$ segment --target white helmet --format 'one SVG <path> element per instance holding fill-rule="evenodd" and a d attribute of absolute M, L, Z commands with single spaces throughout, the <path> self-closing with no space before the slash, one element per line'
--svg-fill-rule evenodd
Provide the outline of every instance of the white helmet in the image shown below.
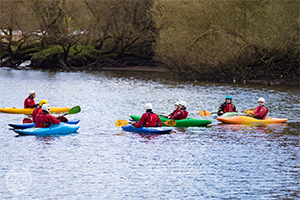
<path fill-rule="evenodd" d="M 184 101 L 180 101 L 179 104 L 185 107 L 186 107 L 186 102 Z"/>
<path fill-rule="evenodd" d="M 152 104 L 150 103 L 146 103 L 145 107 L 145 111 L 146 110 L 152 109 Z"/>
<path fill-rule="evenodd" d="M 42 110 L 45 111 L 49 112 L 50 110 L 50 104 L 43 104 L 42 106 Z"/>
<path fill-rule="evenodd" d="M 175 106 L 178 106 L 179 104 L 179 102 L 177 102 L 176 101 Z"/>
<path fill-rule="evenodd" d="M 265 103 L 265 99 L 261 97 L 261 98 L 258 99 L 258 102 L 262 102 Z"/>
<path fill-rule="evenodd" d="M 31 90 L 27 92 L 29 93 L 28 94 L 29 96 L 37 92 L 33 91 L 35 90 Z"/>

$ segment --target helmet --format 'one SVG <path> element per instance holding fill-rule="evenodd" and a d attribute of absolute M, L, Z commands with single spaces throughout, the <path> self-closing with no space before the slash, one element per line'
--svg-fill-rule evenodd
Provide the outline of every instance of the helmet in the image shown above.
<path fill-rule="evenodd" d="M 177 102 L 176 101 L 175 106 L 178 106 L 179 104 L 179 102 Z"/>
<path fill-rule="evenodd" d="M 180 105 L 184 106 L 185 108 L 186 106 L 186 102 L 184 101 L 180 101 L 179 104 Z"/>
<path fill-rule="evenodd" d="M 232 100 L 232 97 L 229 95 L 227 95 L 225 99 L 225 100 L 228 99 Z"/>
<path fill-rule="evenodd" d="M 41 108 L 43 104 L 48 104 L 48 101 L 44 99 L 42 99 L 39 101 L 39 105 Z"/>
<path fill-rule="evenodd" d="M 146 110 L 152 109 L 152 104 L 150 103 L 146 103 L 145 107 L 145 111 Z"/>
<path fill-rule="evenodd" d="M 49 112 L 50 110 L 50 105 L 48 104 L 43 104 L 42 106 L 42 110 L 45 111 Z"/>
<path fill-rule="evenodd" d="M 27 92 L 29 93 L 28 94 L 29 96 L 37 92 L 33 91 L 35 90 L 31 90 Z"/>
<path fill-rule="evenodd" d="M 265 103 L 265 99 L 261 97 L 261 98 L 258 99 L 258 102 L 262 102 Z"/>

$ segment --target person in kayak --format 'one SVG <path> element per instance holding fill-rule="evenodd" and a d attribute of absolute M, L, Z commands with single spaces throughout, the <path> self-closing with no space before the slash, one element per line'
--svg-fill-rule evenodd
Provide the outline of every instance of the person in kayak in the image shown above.
<path fill-rule="evenodd" d="M 236 108 L 235 106 L 232 102 L 232 97 L 229 95 L 228 94 L 225 98 L 225 102 L 222 104 L 220 106 L 217 115 L 218 113 L 218 117 L 219 116 L 227 112 L 236 112 Z"/>
<path fill-rule="evenodd" d="M 44 99 L 41 99 L 37 107 L 33 110 L 32 114 L 32 118 L 34 122 L 35 120 L 36 115 L 42 112 L 42 105 L 44 104 L 48 104 L 48 101 Z"/>
<path fill-rule="evenodd" d="M 175 109 L 172 113 L 167 116 L 167 118 L 169 118 L 173 117 L 176 112 L 179 108 L 179 102 L 176 102 L 175 105 Z"/>
<path fill-rule="evenodd" d="M 186 119 L 188 115 L 188 113 L 186 109 L 186 102 L 184 101 L 180 101 L 179 103 L 179 107 L 177 111 L 176 111 L 172 117 L 169 117 L 169 119 L 176 119 L 174 120 Z"/>
<path fill-rule="evenodd" d="M 34 121 L 36 128 L 45 128 L 50 127 L 51 124 L 59 124 L 60 122 L 61 121 L 55 118 L 55 117 L 50 114 L 49 113 L 50 109 L 50 105 L 48 104 L 43 104 L 42 107 L 42 112 L 36 115 L 38 116 L 35 117 L 35 121 Z"/>
<path fill-rule="evenodd" d="M 28 93 L 29 96 L 25 99 L 24 104 L 24 108 L 33 108 L 37 107 L 38 104 L 35 104 L 35 100 L 34 99 L 36 96 L 36 92 L 34 90 L 30 90 Z"/>
<path fill-rule="evenodd" d="M 153 113 L 152 110 L 152 104 L 148 103 L 145 106 L 145 110 L 147 111 L 143 114 L 141 118 L 138 122 L 139 123 L 133 123 L 133 127 L 134 126 L 137 128 L 144 126 L 142 127 L 161 127 L 162 125 L 161 121 L 157 114 Z"/>
<path fill-rule="evenodd" d="M 265 100 L 264 98 L 259 98 L 258 101 L 258 106 L 255 110 L 253 114 L 253 117 L 257 119 L 265 119 L 265 117 L 266 117 L 268 113 L 268 109 L 264 106 Z"/>

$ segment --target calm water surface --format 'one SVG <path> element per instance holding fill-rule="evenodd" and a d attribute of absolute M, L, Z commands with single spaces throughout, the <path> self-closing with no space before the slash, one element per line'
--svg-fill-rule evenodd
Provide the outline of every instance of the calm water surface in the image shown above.
<path fill-rule="evenodd" d="M 59 72 L 0 69 L 0 107 L 22 107 L 28 91 L 32 89 L 37 91 L 36 101 L 47 99 L 50 104 L 57 107 L 81 105 L 82 112 L 67 117 L 81 119 L 79 133 L 54 137 L 17 136 L 9 127 L 7 123 L 21 123 L 25 115 L 0 113 L 0 199 L 170 199 L 287 199 L 300 199 L 299 178 L 299 120 L 300 116 L 299 87 L 281 86 L 267 86 L 190 82 L 181 82 L 170 76 L 163 74 L 124 72 Z M 232 96 L 239 111 L 257 107 L 257 97 L 264 97 L 271 117 L 289 118 L 288 123 L 262 126 L 223 125 L 214 120 L 210 127 L 175 128 L 173 133 L 166 135 L 143 135 L 125 132 L 121 128 L 113 126 L 117 119 L 129 119 L 129 114 L 143 114 L 145 103 L 152 102 L 154 112 L 161 114 L 168 114 L 173 110 L 175 101 L 185 100 L 191 117 L 202 118 L 197 112 L 201 110 L 216 111 L 228 93 Z"/>

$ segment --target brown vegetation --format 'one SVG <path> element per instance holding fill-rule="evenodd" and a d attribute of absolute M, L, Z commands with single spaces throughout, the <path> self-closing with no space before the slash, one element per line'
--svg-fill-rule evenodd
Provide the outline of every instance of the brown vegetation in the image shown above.
<path fill-rule="evenodd" d="M 17 67 L 21 63 L 27 60 L 31 60 L 31 66 L 37 68 L 57 68 L 65 70 L 76 69 L 101 69 L 109 67 L 118 68 L 132 66 L 154 66 L 160 63 L 172 71 L 187 79 L 222 81 L 229 81 L 233 79 L 239 81 L 270 80 L 285 83 L 299 83 L 299 64 L 300 40 L 299 36 L 300 20 L 299 14 L 300 2 L 295 0 L 238 1 L 240 0 L 224 1 L 176 0 L 117 0 L 113 1 L 101 0 L 38 0 L 18 1 L 2 0 L 0 6 L 1 51 L 0 56 L 1 66 Z"/>

